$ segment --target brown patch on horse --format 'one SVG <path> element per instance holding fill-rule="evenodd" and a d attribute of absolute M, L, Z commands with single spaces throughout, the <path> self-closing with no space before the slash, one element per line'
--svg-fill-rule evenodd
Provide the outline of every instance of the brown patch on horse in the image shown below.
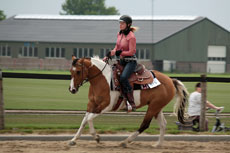
<path fill-rule="evenodd" d="M 98 113 L 99 113 L 103 110 L 109 105 L 110 101 L 110 89 L 109 85 L 106 80 L 106 79 L 102 73 L 99 75 L 98 74 L 101 72 L 94 64 L 92 67 L 92 63 L 88 60 L 87 59 L 85 64 L 89 67 L 90 66 L 91 66 L 88 73 L 89 73 L 89 78 L 97 75 L 98 76 L 88 81 L 90 82 L 90 86 L 88 96 L 89 101 L 88 104 L 87 108 L 87 112 Z M 104 90 L 101 90 L 102 89 Z"/>

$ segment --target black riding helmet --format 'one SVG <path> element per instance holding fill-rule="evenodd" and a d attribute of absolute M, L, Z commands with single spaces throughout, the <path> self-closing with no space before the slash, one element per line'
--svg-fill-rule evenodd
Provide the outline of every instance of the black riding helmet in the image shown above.
<path fill-rule="evenodd" d="M 119 21 L 123 21 L 124 22 L 128 25 L 128 24 L 132 24 L 132 18 L 131 17 L 127 15 L 124 15 L 120 17 Z"/>

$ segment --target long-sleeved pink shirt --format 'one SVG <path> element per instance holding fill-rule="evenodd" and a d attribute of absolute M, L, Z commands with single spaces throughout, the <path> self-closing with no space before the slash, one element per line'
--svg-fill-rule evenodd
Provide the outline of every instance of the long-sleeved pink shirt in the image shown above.
<path fill-rule="evenodd" d="M 133 56 L 136 52 L 136 38 L 133 32 L 131 30 L 127 36 L 122 33 L 120 35 L 118 32 L 117 38 L 117 42 L 115 47 L 112 51 L 111 54 L 113 56 L 117 50 L 122 50 L 121 56 L 123 57 L 126 56 Z"/>

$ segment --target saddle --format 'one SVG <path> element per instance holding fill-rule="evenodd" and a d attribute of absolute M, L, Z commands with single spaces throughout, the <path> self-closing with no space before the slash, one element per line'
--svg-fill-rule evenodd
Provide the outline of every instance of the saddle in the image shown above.
<path fill-rule="evenodd" d="M 152 83 L 154 78 L 153 77 L 152 73 L 148 70 L 146 69 L 144 65 L 140 64 L 137 64 L 136 68 L 132 75 L 131 75 L 129 79 L 128 79 L 131 86 L 134 87 L 134 83 L 135 84 L 143 85 Z M 123 64 L 122 66 L 119 62 L 116 64 L 114 64 L 113 69 L 113 74 L 115 89 L 119 90 L 120 88 L 120 81 L 119 83 L 120 76 L 122 73 L 124 68 Z"/>

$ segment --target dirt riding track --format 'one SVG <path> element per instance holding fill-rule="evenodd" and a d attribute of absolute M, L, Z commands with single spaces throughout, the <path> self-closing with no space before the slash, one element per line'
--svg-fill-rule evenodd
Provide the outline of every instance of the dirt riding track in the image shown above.
<path fill-rule="evenodd" d="M 105 141 L 98 144 L 96 142 L 92 141 L 78 140 L 76 146 L 68 146 L 68 141 L 0 141 L 0 153 L 66 153 L 106 153 L 162 153 L 190 153 L 188 152 L 197 153 L 209 153 L 214 152 L 229 153 L 230 147 L 230 141 L 208 142 L 184 141 L 165 141 L 164 146 L 160 147 L 161 148 L 156 148 L 152 146 L 153 142 L 136 141 L 130 144 L 129 144 L 127 148 L 123 148 L 119 146 L 120 142 L 116 141 L 117 142 L 111 141 Z"/>

